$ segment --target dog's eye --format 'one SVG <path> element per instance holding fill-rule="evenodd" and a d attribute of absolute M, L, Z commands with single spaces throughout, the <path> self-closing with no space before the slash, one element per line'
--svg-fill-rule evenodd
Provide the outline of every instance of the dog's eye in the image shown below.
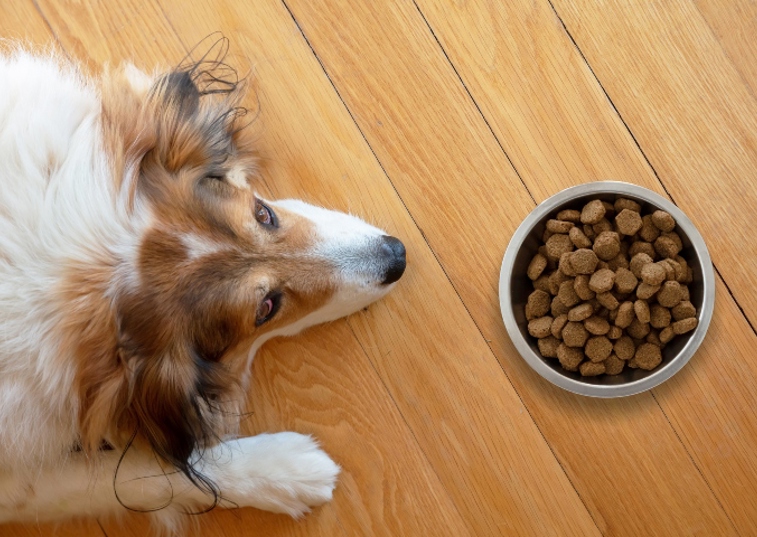
<path fill-rule="evenodd" d="M 259 200 L 255 200 L 255 217 L 258 222 L 265 226 L 270 227 L 278 227 L 278 221 L 275 214 L 269 207 L 264 204 Z"/>
<path fill-rule="evenodd" d="M 279 308 L 281 298 L 281 294 L 277 292 L 269 293 L 263 300 L 258 308 L 256 315 L 256 325 L 259 326 L 270 320 L 275 315 Z"/>

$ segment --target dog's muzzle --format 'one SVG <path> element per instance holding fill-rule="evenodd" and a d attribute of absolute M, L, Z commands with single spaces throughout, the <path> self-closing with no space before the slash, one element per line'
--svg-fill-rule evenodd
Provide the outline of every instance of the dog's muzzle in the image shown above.
<path fill-rule="evenodd" d="M 384 277 L 381 284 L 388 285 L 394 283 L 403 275 L 406 267 L 406 251 L 402 242 L 398 239 L 392 236 L 383 236 L 381 239 L 381 244 L 380 246 L 385 268 Z"/>

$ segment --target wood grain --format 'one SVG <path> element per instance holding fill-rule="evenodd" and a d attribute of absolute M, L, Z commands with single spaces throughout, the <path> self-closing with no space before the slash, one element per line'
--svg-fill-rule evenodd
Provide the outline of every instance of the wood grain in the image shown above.
<path fill-rule="evenodd" d="M 749 89 L 753 97 L 757 97 L 757 31 L 757 2 L 753 0 L 746 0 L 723 2 L 716 0 L 693 0 L 695 5 L 710 28 L 729 60 L 738 71 L 742 79 Z"/>
<path fill-rule="evenodd" d="M 528 125 L 532 132 L 562 129 L 560 119 L 535 125 L 528 115 L 533 108 L 547 109 L 551 101 L 577 124 L 601 125 L 606 135 L 590 144 L 562 134 L 571 144 L 529 147 L 530 137 L 503 140 L 503 146 L 517 146 L 522 155 L 537 155 L 517 161 L 520 179 L 493 167 L 479 155 L 497 152 L 482 134 L 488 129 L 472 102 L 454 87 L 455 73 L 429 35 L 422 39 L 423 19 L 413 5 L 399 4 L 388 10 L 349 2 L 317 4 L 292 0 L 287 3 L 329 75 L 457 289 L 566 471 L 601 530 L 620 535 L 654 533 L 657 527 L 681 534 L 703 528 L 728 534 L 734 528 L 652 395 L 646 394 L 623 401 L 594 401 L 569 395 L 539 381 L 518 356 L 504 334 L 495 302 L 498 270 L 505 244 L 518 222 L 528 211 L 502 192 L 523 180 L 532 192 L 550 183 L 558 190 L 582 179 L 562 174 L 543 176 L 544 162 L 565 162 L 579 172 L 582 160 L 568 156 L 576 147 L 588 155 L 597 143 L 605 155 L 628 153 L 607 168 L 620 170 L 623 159 L 636 163 L 636 173 L 650 187 L 662 192 L 641 159 L 600 90 L 573 84 L 591 81 L 587 68 L 572 57 L 567 78 L 562 67 L 553 69 L 526 55 L 512 60 L 517 51 L 507 50 L 501 42 L 468 44 L 471 50 L 500 48 L 499 54 L 518 65 L 536 61 L 543 80 L 523 92 L 532 94 L 533 104 L 527 109 L 506 115 L 519 125 Z M 506 19 L 513 29 L 507 37 L 524 42 L 538 36 L 538 48 L 563 59 L 576 53 L 567 36 L 543 35 L 560 28 L 547 6 L 540 11 L 531 3 Z M 474 37 L 494 4 L 467 2 L 463 7 L 481 6 L 483 12 L 472 16 L 469 28 L 460 18 L 454 18 L 456 35 Z M 428 196 L 446 197 L 455 210 L 469 216 L 451 231 L 446 204 L 428 204 Z M 503 78 L 518 86 L 520 78 L 503 67 Z M 412 153 L 397 145 L 396 140 L 424 150 Z M 341 23 L 337 31 L 327 31 L 338 13 Z M 600 155 L 590 156 L 597 170 L 603 169 Z M 502 82 L 503 102 L 508 102 L 507 86 Z M 432 99 L 425 94 L 426 88 L 436 88 Z M 582 171 L 592 178 L 591 162 Z M 418 185 L 424 185 L 433 193 L 417 191 Z M 422 62 L 425 68 L 413 70 L 411 66 Z M 448 5 L 444 13 L 454 13 L 454 7 Z M 635 178 L 636 174 L 626 172 L 623 178 Z M 567 101 L 559 103 L 563 90 Z M 522 161 L 529 172 L 520 171 Z M 538 156 L 549 146 L 547 156 Z M 432 189 L 427 178 L 434 177 Z M 490 210 L 492 199 L 498 207 Z"/>

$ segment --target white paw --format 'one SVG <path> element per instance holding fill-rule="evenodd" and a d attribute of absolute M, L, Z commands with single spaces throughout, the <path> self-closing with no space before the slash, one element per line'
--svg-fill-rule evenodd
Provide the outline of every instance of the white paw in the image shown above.
<path fill-rule="evenodd" d="M 206 469 L 217 482 L 225 499 L 240 506 L 248 506 L 298 517 L 309 511 L 311 507 L 330 501 L 340 469 L 311 437 L 291 432 L 264 434 L 226 442 L 216 447 L 204 457 L 204 463 L 210 465 Z"/>

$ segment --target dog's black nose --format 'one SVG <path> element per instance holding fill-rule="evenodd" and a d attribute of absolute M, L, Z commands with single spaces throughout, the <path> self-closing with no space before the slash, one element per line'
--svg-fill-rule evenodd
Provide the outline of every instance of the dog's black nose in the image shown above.
<path fill-rule="evenodd" d="M 406 252 L 403 243 L 397 238 L 390 236 L 383 236 L 380 248 L 383 256 L 385 256 L 386 266 L 384 277 L 382 283 L 386 285 L 396 282 L 402 275 L 406 267 Z"/>

